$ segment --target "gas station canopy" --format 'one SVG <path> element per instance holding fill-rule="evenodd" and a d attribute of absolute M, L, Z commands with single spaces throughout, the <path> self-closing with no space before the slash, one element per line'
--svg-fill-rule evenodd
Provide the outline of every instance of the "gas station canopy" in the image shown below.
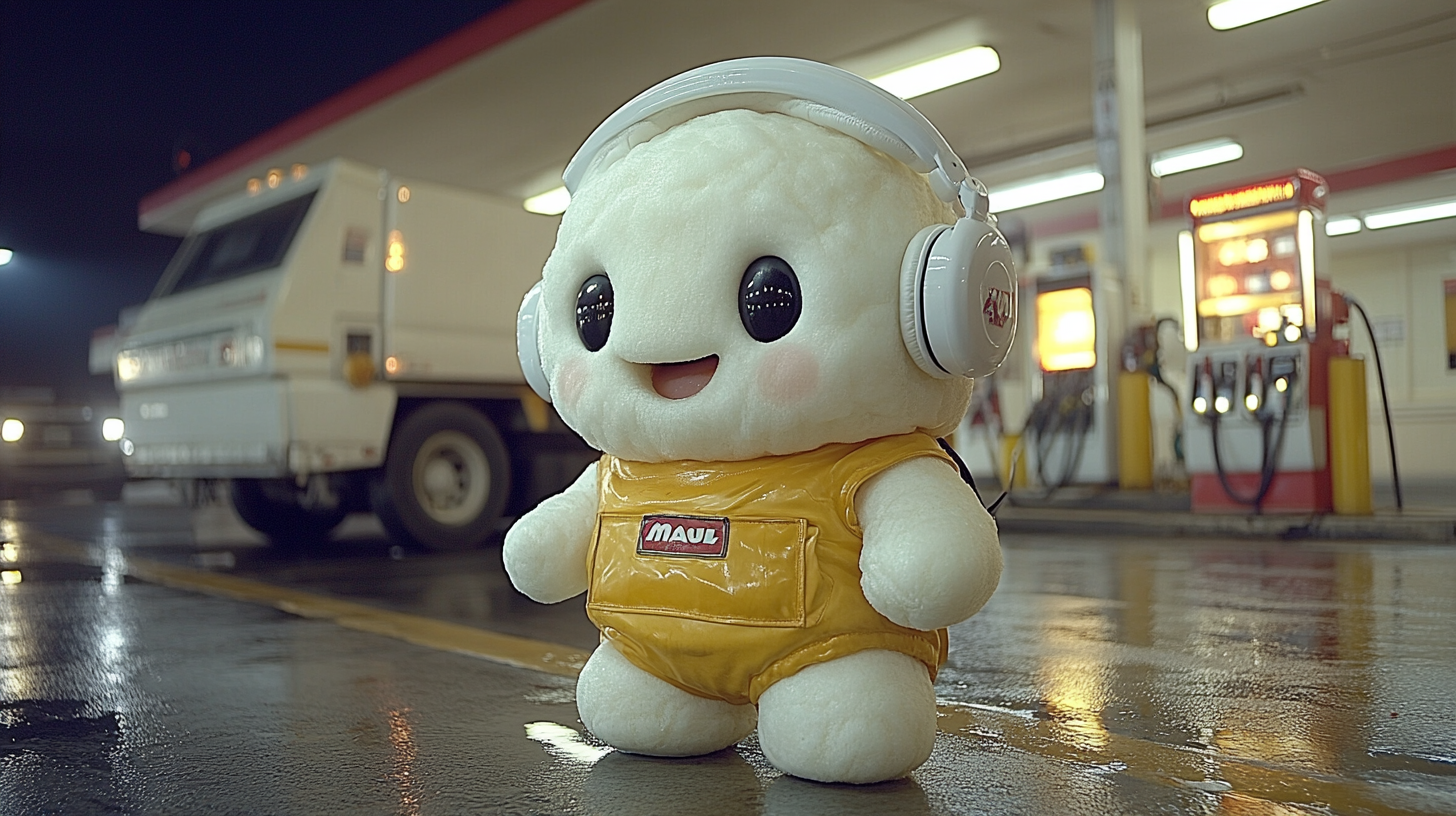
<path fill-rule="evenodd" d="M 997 73 L 922 96 L 914 102 L 989 187 L 1095 163 L 1092 113 L 1093 1 L 1052 0 L 926 3 L 909 0 L 746 0 L 728 5 L 664 0 L 518 0 L 146 196 L 138 208 L 143 230 L 182 235 L 199 208 L 275 168 L 344 156 L 415 178 L 451 183 L 517 201 L 559 185 L 560 171 L 593 127 L 624 101 L 657 81 L 697 65 L 738 56 L 776 54 L 819 60 L 868 74 L 928 55 L 914 52 L 951 43 L 992 46 L 1001 58 Z M 1333 193 L 1396 186 L 1396 197 L 1450 195 L 1456 150 L 1456 11 L 1448 0 L 1394 0 L 1378 3 L 1329 2 L 1241 29 L 1215 32 L 1205 19 L 1205 3 L 1131 0 L 1141 32 L 1148 152 L 1153 153 L 1222 137 L 1242 144 L 1242 160 L 1161 179 L 1156 192 L 1166 217 L 1178 217 L 1189 193 L 1309 166 L 1329 179 Z M 1035 232 L 1084 219 L 1096 206 L 1085 197 L 1032 207 L 1020 213 Z"/>

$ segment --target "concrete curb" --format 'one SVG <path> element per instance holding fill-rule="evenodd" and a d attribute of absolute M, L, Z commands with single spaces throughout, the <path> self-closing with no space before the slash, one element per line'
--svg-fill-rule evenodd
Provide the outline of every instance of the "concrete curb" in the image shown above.
<path fill-rule="evenodd" d="M 1380 513 L 1370 516 L 1304 515 L 1200 515 L 1174 512 L 1005 506 L 997 514 L 998 527 L 1002 532 L 1095 536 L 1280 538 L 1284 539 L 1357 540 L 1388 540 L 1434 542 L 1456 542 L 1456 514 L 1426 511 Z"/>

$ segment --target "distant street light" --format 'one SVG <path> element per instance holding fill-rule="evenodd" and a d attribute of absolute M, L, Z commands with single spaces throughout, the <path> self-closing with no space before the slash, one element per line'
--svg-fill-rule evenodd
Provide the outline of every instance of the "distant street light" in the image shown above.
<path fill-rule="evenodd" d="M 12 260 L 13 254 L 13 250 L 6 248 L 0 248 L 0 267 L 7 264 Z"/>

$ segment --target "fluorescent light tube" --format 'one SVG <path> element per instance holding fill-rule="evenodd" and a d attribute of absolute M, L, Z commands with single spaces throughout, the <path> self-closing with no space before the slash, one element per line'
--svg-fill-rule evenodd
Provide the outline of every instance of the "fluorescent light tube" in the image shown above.
<path fill-rule="evenodd" d="M 999 54 L 990 46 L 976 46 L 971 48 L 922 62 L 870 79 L 875 84 L 906 100 L 996 72 L 1000 68 Z"/>
<path fill-rule="evenodd" d="M 1361 231 L 1362 227 L 1360 218 L 1352 216 L 1341 216 L 1328 219 L 1325 225 L 1325 232 L 1327 236 L 1336 236 L 1356 233 Z"/>
<path fill-rule="evenodd" d="M 991 212 L 1003 212 L 1102 190 L 1105 178 L 1093 167 L 1083 167 L 1055 175 L 1039 177 L 989 191 L 989 207 Z"/>
<path fill-rule="evenodd" d="M 1178 233 L 1179 264 L 1183 311 L 1182 325 L 1184 336 L 1185 348 L 1189 351 L 1196 351 L 1198 347 L 1198 327 L 1196 305 L 1196 267 L 1194 238 L 1192 231 L 1184 230 Z"/>
<path fill-rule="evenodd" d="M 1374 230 L 1445 218 L 1456 217 L 1456 199 L 1450 200 L 1426 202 L 1410 206 L 1365 215 L 1364 223 L 1367 228 Z"/>
<path fill-rule="evenodd" d="M 1217 30 L 1228 30 L 1244 26 L 1313 5 L 1324 0 L 1225 0 L 1208 7 L 1207 18 L 1211 27 Z"/>
<path fill-rule="evenodd" d="M 1187 145 L 1163 151 L 1153 156 L 1151 163 L 1152 176 L 1161 177 L 1237 160 L 1243 156 L 1243 148 L 1238 142 L 1225 138 Z"/>
<path fill-rule="evenodd" d="M 562 213 L 566 210 L 570 200 L 570 195 L 566 188 L 562 186 L 525 199 L 523 206 L 529 212 L 546 215 L 557 215 Z"/>
<path fill-rule="evenodd" d="M 1315 273 L 1315 250 L 1313 234 L 1314 213 L 1308 209 L 1303 209 L 1298 212 L 1298 219 L 1296 229 L 1303 302 L 1313 306 L 1316 296 Z M 1302 314 L 1305 332 L 1314 333 L 1316 329 L 1317 309 L 1310 308 Z M 1286 334 L 1286 338 L 1292 343 L 1297 337 Z M 1296 322 L 1291 314 L 1288 321 L 1292 324 Z"/>

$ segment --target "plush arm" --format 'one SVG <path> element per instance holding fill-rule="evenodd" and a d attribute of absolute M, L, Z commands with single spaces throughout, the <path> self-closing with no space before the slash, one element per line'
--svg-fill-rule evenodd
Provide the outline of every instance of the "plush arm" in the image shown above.
<path fill-rule="evenodd" d="M 564 491 L 547 499 L 519 519 L 507 532 L 503 547 L 504 566 L 512 583 L 520 592 L 541 603 L 555 603 L 585 592 L 588 586 L 587 556 L 595 526 L 597 509 L 597 464 L 593 463 Z"/>
<path fill-rule="evenodd" d="M 860 561 L 863 591 L 871 606 L 898 625 L 932 631 L 964 620 L 978 611 L 990 597 L 999 580 L 1002 562 L 996 525 L 968 485 L 941 460 L 924 457 L 907 460 L 873 477 L 857 492 L 856 511 L 865 535 Z"/>

